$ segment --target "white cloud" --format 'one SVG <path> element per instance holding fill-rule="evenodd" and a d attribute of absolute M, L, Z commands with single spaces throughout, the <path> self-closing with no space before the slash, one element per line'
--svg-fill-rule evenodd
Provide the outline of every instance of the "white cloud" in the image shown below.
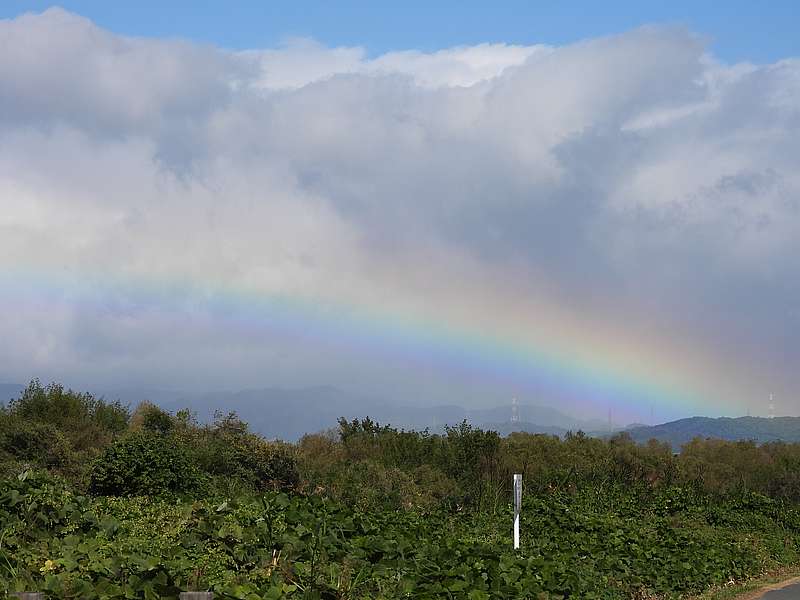
<path fill-rule="evenodd" d="M 102 30 L 87 20 L 56 9 L 0 23 L 0 269 L 8 291 L 19 272 L 51 276 L 72 292 L 53 291 L 51 316 L 28 309 L 0 322 L 0 337 L 19 341 L 0 349 L 1 377 L 26 377 L 25 364 L 66 377 L 115 380 L 143 377 L 179 385 L 347 382 L 413 394 L 414 382 L 399 366 L 369 362 L 355 343 L 334 357 L 298 336 L 234 327 L 213 308 L 219 289 L 243 294 L 304 296 L 323 302 L 357 303 L 435 320 L 459 313 L 459 323 L 474 322 L 500 330 L 508 326 L 492 307 L 518 297 L 506 312 L 528 316 L 549 311 L 578 331 L 619 327 L 619 337 L 677 365 L 684 345 L 718 363 L 720 374 L 703 388 L 727 394 L 732 386 L 747 395 L 770 377 L 785 395 L 800 391 L 800 380 L 784 363 L 800 359 L 800 351 L 784 333 L 791 310 L 796 310 L 800 224 L 800 62 L 791 58 L 772 65 L 724 65 L 708 55 L 702 38 L 680 29 L 652 27 L 563 47 L 486 44 L 425 53 L 413 50 L 370 57 L 360 48 L 326 48 L 310 40 L 296 40 L 281 48 L 236 53 L 182 41 L 127 38 Z M 209 303 L 172 291 L 172 308 L 147 303 L 113 282 L 149 281 L 152 286 L 201 282 Z M 13 299 L 16 308 L 37 297 L 35 281 Z M 440 393 L 452 385 L 452 376 L 442 374 Z M 675 347 L 663 357 L 656 339 Z M 0 300 L 8 316 L 13 300 Z M 471 391 L 452 388 L 454 397 Z"/>
<path fill-rule="evenodd" d="M 470 47 L 456 47 L 429 53 L 412 50 L 391 52 L 370 59 L 363 48 L 355 47 L 328 48 L 308 39 L 293 39 L 283 49 L 271 50 L 245 51 L 239 54 L 259 65 L 261 75 L 256 82 L 257 86 L 266 90 L 294 89 L 338 75 L 358 74 L 363 75 L 403 75 L 413 80 L 416 85 L 427 88 L 450 87 L 467 87 L 495 78 L 508 69 L 522 64 L 532 58 L 548 54 L 552 50 L 544 45 L 530 46 L 520 46 L 501 44 L 482 44 Z"/>

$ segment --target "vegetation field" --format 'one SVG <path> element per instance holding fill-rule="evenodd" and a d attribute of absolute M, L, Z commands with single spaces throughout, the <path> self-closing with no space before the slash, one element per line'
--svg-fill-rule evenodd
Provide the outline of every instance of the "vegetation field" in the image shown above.
<path fill-rule="evenodd" d="M 636 445 L 622 435 L 606 441 L 575 434 L 563 439 L 517 433 L 505 438 L 461 424 L 440 435 L 398 431 L 367 420 L 340 423 L 336 431 L 307 436 L 296 445 L 265 441 L 232 414 L 220 414 L 212 424 L 198 424 L 186 410 L 173 416 L 147 403 L 130 412 L 127 407 L 35 382 L 0 414 L 0 587 L 9 590 L 40 590 L 52 598 L 176 598 L 180 590 L 213 590 L 218 598 L 468 598 L 679 598 L 800 562 L 800 447 L 694 440 L 679 456 L 660 444 Z M 522 471 L 525 481 L 521 550 L 511 549 L 510 474 Z"/>

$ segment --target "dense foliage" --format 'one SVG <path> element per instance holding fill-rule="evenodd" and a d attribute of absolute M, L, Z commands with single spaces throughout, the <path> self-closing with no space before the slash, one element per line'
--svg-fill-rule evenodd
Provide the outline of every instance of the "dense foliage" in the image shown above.
<path fill-rule="evenodd" d="M 177 502 L 149 497 L 91 498 L 77 494 L 62 482 L 35 472 L 5 482 L 0 497 L 0 517 L 4 524 L 0 556 L 0 581 L 10 588 L 39 588 L 58 598 L 174 598 L 182 588 L 213 589 L 222 598 L 515 598 L 538 597 L 625 598 L 702 591 L 705 587 L 759 572 L 766 567 L 797 562 L 800 515 L 793 507 L 754 493 L 717 501 L 682 488 L 631 491 L 615 485 L 598 495 L 595 490 L 527 494 L 523 514 L 523 550 L 511 551 L 508 536 L 509 510 L 493 514 L 439 510 L 366 511 L 321 497 L 271 492 L 230 501 L 210 500 Z"/>
<path fill-rule="evenodd" d="M 127 407 L 68 390 L 57 384 L 45 386 L 34 380 L 19 398 L 0 410 L 0 474 L 12 475 L 30 468 L 43 468 L 67 478 L 80 489 L 95 495 L 131 495 L 201 494 L 213 489 L 246 490 L 289 489 L 298 483 L 295 455 L 287 444 L 271 443 L 248 431 L 248 427 L 233 414 L 218 414 L 211 425 L 200 425 L 188 410 L 173 415 L 146 401 L 131 414 Z"/>
<path fill-rule="evenodd" d="M 130 416 L 128 409 L 117 402 L 106 402 L 89 395 L 66 390 L 57 383 L 44 387 L 35 379 L 18 399 L 12 401 L 0 410 L 0 472 L 15 472 L 20 465 L 32 464 L 46 467 L 63 474 L 77 475 L 88 461 L 94 457 L 114 439 L 127 429 Z"/>
<path fill-rule="evenodd" d="M 160 433 L 148 431 L 140 431 L 127 436 L 112 445 L 94 462 L 90 474 L 90 490 L 93 494 L 114 496 L 125 495 L 158 495 L 164 493 L 202 493 L 205 482 L 203 474 L 192 462 L 185 448 L 179 444 L 170 436 Z"/>
<path fill-rule="evenodd" d="M 296 445 L 265 441 L 233 414 L 217 414 L 212 424 L 200 424 L 185 410 L 174 415 L 145 402 L 130 414 L 126 407 L 34 382 L 19 400 L 0 411 L 0 459 L 5 476 L 0 482 L 0 588 L 45 590 L 52 598 L 176 598 L 180 589 L 213 589 L 221 598 L 637 598 L 676 597 L 800 562 L 799 446 L 695 439 L 678 456 L 662 443 L 635 444 L 623 435 L 605 441 L 576 434 L 564 438 L 516 433 L 506 438 L 460 423 L 440 435 L 396 430 L 369 420 L 340 421 L 338 431 L 306 436 Z M 525 486 L 521 551 L 510 549 L 510 474 L 524 472 Z"/>

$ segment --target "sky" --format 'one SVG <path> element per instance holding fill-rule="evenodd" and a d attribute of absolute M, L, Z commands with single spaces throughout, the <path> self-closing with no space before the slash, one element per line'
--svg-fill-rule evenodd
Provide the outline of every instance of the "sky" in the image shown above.
<path fill-rule="evenodd" d="M 800 63 L 791 3 L 604 3 L 439 4 L 405 3 L 392 9 L 368 3 L 279 3 L 167 3 L 65 2 L 61 8 L 13 0 L 0 5 L 0 344 L 0 381 L 57 380 L 78 387 L 160 387 L 195 390 L 334 385 L 354 394 L 415 404 L 499 405 L 510 400 L 560 407 L 582 416 L 647 421 L 694 415 L 766 414 L 771 393 L 777 414 L 800 414 L 800 257 Z"/>
<path fill-rule="evenodd" d="M 770 62 L 799 54 L 797 28 L 800 10 L 795 0 L 728 0 L 722 6 L 718 0 L 618 0 L 603 3 L 592 0 L 552 1 L 509 0 L 494 2 L 463 0 L 384 2 L 365 0 L 340 0 L 334 3 L 317 0 L 189 0 L 118 2 L 103 0 L 64 0 L 59 6 L 92 19 L 99 26 L 121 34 L 154 37 L 178 37 L 232 49 L 275 47 L 294 37 L 313 38 L 325 46 L 360 46 L 372 57 L 394 50 L 414 49 L 429 52 L 449 47 L 491 42 L 524 45 L 539 44 L 562 45 L 588 38 L 623 32 L 649 23 L 680 25 L 703 34 L 715 55 L 726 61 Z M 29 11 L 42 11 L 53 5 L 46 0 L 4 0 L 0 5 L 0 17 L 10 18 Z"/>

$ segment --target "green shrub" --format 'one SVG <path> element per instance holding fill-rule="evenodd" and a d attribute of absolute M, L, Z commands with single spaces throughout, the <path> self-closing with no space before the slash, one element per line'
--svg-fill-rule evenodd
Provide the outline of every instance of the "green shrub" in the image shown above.
<path fill-rule="evenodd" d="M 18 399 L 10 401 L 5 413 L 30 422 L 47 423 L 56 427 L 66 435 L 74 446 L 79 450 L 106 445 L 111 437 L 124 431 L 127 427 L 129 416 L 128 409 L 117 402 L 110 402 L 95 398 L 90 394 L 66 390 L 59 384 L 54 383 L 44 386 L 37 380 L 33 380 Z"/>
<path fill-rule="evenodd" d="M 254 434 L 233 434 L 222 432 L 214 432 L 194 440 L 192 451 L 197 458 L 199 466 L 209 475 L 237 480 L 251 489 L 260 491 L 271 489 L 288 490 L 297 485 L 299 479 L 293 448 L 285 444 L 267 442 Z"/>
<path fill-rule="evenodd" d="M 141 431 L 129 435 L 109 446 L 103 454 L 94 461 L 90 473 L 90 491 L 97 495 L 123 496 L 142 495 L 189 494 L 202 491 L 207 483 L 207 479 L 190 457 L 185 448 L 172 437 L 147 431 Z"/>
<path fill-rule="evenodd" d="M 171 432 L 174 427 L 174 423 L 173 419 L 169 413 L 152 404 L 147 404 L 142 411 L 142 428 L 148 431 L 164 434 Z"/>
<path fill-rule="evenodd" d="M 289 490 L 295 488 L 299 480 L 294 447 L 280 442 L 268 442 L 258 435 L 248 431 L 247 424 L 240 420 L 235 413 L 217 414 L 214 423 L 209 426 L 197 426 L 184 411 L 175 422 L 174 434 L 201 470 L 215 479 L 221 491 L 226 492 L 239 489 L 254 491 L 277 490 Z"/>
<path fill-rule="evenodd" d="M 71 460 L 73 452 L 70 442 L 63 433 L 52 424 L 26 421 L 21 419 L 9 418 L 0 427 L 0 456 L 4 455 L 18 463 L 34 465 L 52 469 L 59 469 L 66 466 Z"/>
<path fill-rule="evenodd" d="M 12 471 L 16 467 L 30 466 L 49 469 L 78 481 L 83 475 L 87 462 L 100 453 L 112 440 L 126 430 L 129 416 L 127 408 L 116 402 L 107 402 L 85 393 L 74 392 L 54 383 L 43 387 L 38 380 L 33 380 L 18 398 L 10 401 L 8 405 L 0 408 L 0 468 L 4 472 Z"/>

